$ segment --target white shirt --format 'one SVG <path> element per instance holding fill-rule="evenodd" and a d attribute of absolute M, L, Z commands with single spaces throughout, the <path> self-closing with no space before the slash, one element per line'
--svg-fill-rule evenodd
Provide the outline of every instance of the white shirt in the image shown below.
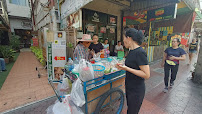
<path fill-rule="evenodd" d="M 123 50 L 123 46 L 121 44 L 120 46 L 116 45 L 115 48 L 115 53 L 119 52 L 116 50 Z"/>

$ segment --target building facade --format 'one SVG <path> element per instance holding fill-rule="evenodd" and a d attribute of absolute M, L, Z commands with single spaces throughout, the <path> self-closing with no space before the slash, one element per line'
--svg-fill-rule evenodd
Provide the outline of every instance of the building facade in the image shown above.
<path fill-rule="evenodd" d="M 3 45 L 7 45 L 9 42 L 9 33 L 10 29 L 9 24 L 8 15 L 6 3 L 4 0 L 0 0 L 0 44 Z"/>
<path fill-rule="evenodd" d="M 31 9 L 29 0 L 6 0 L 7 6 L 8 15 L 10 23 L 11 32 L 16 35 L 19 35 L 21 38 L 21 42 L 24 46 L 25 47 L 29 47 L 30 43 L 31 35 L 32 26 L 31 19 Z"/>

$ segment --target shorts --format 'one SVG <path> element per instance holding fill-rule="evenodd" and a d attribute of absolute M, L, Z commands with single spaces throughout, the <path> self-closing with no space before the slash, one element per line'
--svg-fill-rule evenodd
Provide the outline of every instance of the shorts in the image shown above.
<path fill-rule="evenodd" d="M 189 50 L 189 53 L 197 53 L 197 51 L 195 50 Z"/>

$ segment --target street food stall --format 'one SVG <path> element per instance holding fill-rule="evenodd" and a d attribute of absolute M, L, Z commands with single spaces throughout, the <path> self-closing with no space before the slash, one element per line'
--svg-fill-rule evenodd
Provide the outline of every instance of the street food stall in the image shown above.
<path fill-rule="evenodd" d="M 125 60 L 126 59 L 114 57 L 110 57 L 108 58 L 96 59 L 96 62 L 93 58 L 90 63 L 84 59 L 80 59 L 79 64 L 74 64 L 74 68 L 73 69 L 68 65 L 65 66 L 65 77 L 72 82 L 71 94 L 67 95 L 70 96 L 68 103 L 69 102 L 74 102 L 78 109 L 76 109 L 86 114 L 93 113 L 97 114 L 100 113 L 121 113 L 124 105 L 124 93 L 125 89 L 124 85 L 125 75 L 125 71 L 119 71 L 119 70 L 115 68 L 115 64 L 123 64 Z M 59 95 L 53 84 L 53 83 L 57 81 L 48 80 L 52 86 L 54 90 L 56 95 L 61 103 L 62 103 L 67 100 L 63 96 Z M 62 83 L 63 83 L 64 79 L 63 77 L 63 80 L 57 80 Z M 72 113 L 75 111 L 74 109 Z"/>

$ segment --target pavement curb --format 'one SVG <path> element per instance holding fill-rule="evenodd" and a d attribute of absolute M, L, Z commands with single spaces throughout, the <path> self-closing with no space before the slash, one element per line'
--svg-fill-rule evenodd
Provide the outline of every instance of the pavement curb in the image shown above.
<path fill-rule="evenodd" d="M 2 114 L 6 114 L 10 112 L 12 112 L 19 109 L 30 106 L 31 105 L 45 101 L 50 99 L 56 97 L 55 95 L 53 96 L 51 96 L 41 100 L 33 102 L 20 106 L 6 111 L 1 113 Z"/>

